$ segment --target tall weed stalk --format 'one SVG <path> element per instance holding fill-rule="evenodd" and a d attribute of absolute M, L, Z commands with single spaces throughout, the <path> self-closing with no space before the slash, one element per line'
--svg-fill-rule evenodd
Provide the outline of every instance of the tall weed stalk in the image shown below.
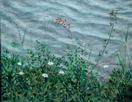
<path fill-rule="evenodd" d="M 125 41 L 123 41 L 123 33 L 122 34 L 121 38 L 122 44 L 122 50 L 120 50 L 121 59 L 118 53 L 117 54 L 118 58 L 122 68 L 123 74 L 125 74 L 126 66 L 126 49 L 128 53 L 128 57 L 130 69 L 131 71 L 131 64 L 130 55 L 129 48 L 127 43 L 128 35 L 129 26 L 128 25 L 127 32 L 127 33 L 125 37 Z M 123 42 L 125 45 L 125 52 L 123 49 Z M 123 32 L 123 30 L 121 31 Z M 130 42 L 130 40 L 128 41 Z M 132 43 L 130 43 L 130 44 L 131 44 Z"/>
<path fill-rule="evenodd" d="M 114 26 L 115 22 L 117 25 L 116 16 L 118 12 L 117 9 L 115 13 L 113 9 L 109 14 L 110 16 L 111 22 L 110 20 L 110 25 L 111 29 L 110 34 L 108 31 L 109 36 L 108 40 L 106 39 L 104 40 L 106 44 L 106 45 L 103 46 L 104 48 L 103 52 L 102 50 L 102 55 L 99 51 L 99 57 L 100 55 L 99 59 L 94 60 L 98 63 L 93 67 L 91 68 L 93 69 L 97 66 L 99 61 L 102 57 L 104 52 L 107 54 L 108 52 L 107 51 L 105 52 L 107 46 L 110 40 L 110 37 L 113 37 L 112 32 L 115 31 Z M 107 44 L 106 42 L 107 40 Z"/>

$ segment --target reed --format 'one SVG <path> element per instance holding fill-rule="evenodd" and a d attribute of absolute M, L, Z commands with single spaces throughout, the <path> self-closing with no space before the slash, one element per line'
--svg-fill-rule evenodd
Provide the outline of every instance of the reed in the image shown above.
<path fill-rule="evenodd" d="M 131 71 L 131 62 L 130 57 L 129 48 L 127 43 L 128 35 L 129 26 L 128 25 L 127 32 L 127 33 L 125 37 L 125 41 L 123 41 L 123 34 L 122 34 L 121 38 L 122 42 L 122 50 L 120 50 L 121 58 L 120 57 L 118 53 L 117 54 L 118 58 L 122 68 L 123 74 L 125 74 L 125 69 L 126 71 L 125 67 L 126 69 L 126 49 L 128 53 L 128 57 L 130 69 Z M 123 42 L 125 45 L 125 51 L 123 51 Z M 123 30 L 121 31 L 123 32 Z M 130 42 L 130 40 L 128 41 Z M 131 44 L 132 43 L 130 43 L 130 44 Z M 122 60 L 121 61 L 121 59 L 122 59 Z"/>

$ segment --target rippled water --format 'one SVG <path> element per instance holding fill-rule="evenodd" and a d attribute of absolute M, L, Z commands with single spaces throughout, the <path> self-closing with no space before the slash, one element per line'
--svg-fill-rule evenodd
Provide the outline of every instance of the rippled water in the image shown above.
<path fill-rule="evenodd" d="M 94 45 L 92 53 L 90 60 L 94 63 L 96 58 L 98 57 L 98 53 L 102 51 L 103 49 L 104 40 L 109 38 L 108 32 L 110 32 L 109 21 L 110 23 L 109 14 L 112 9 L 118 10 L 117 19 L 118 24 L 114 26 L 116 30 L 113 34 L 114 36 L 109 43 L 107 49 L 109 54 L 104 54 L 100 61 L 102 61 L 115 52 L 121 44 L 121 40 L 122 28 L 124 36 L 127 32 L 127 28 L 129 25 L 129 38 L 132 42 L 132 1 L 130 0 L 2 0 L 1 5 L 1 11 L 2 9 L 1 16 L 1 37 L 2 41 L 1 43 L 2 51 L 6 49 L 19 55 L 23 60 L 27 48 L 32 47 L 32 49 L 36 40 L 42 42 L 46 42 L 48 47 L 52 54 L 55 54 L 56 56 L 65 55 L 67 54 L 63 50 L 67 50 L 67 45 L 71 47 L 75 50 L 79 46 L 83 48 L 88 52 L 91 50 L 86 46 L 78 45 L 75 39 L 77 38 L 80 40 L 81 44 L 85 43 L 90 45 L 91 48 Z M 96 68 L 101 68 L 102 71 L 113 68 L 121 67 L 115 65 L 120 63 L 119 62 L 116 54 L 110 58 L 106 60 Z M 66 24 L 70 24 L 70 30 L 72 34 L 73 40 L 73 45 L 71 39 L 68 38 L 68 34 L 71 37 L 70 33 L 68 32 L 67 28 L 65 28 L 60 24 L 55 24 L 56 20 L 55 19 L 61 18 L 62 20 L 66 19 Z M 22 39 L 25 32 L 25 38 L 23 47 L 24 49 L 17 47 L 13 48 L 11 45 L 12 41 L 15 41 L 19 43 L 22 42 Z M 132 48 L 130 48 L 130 55 L 132 61 Z M 103 65 L 107 65 L 106 64 L 110 66 L 106 69 L 103 68 Z M 83 56 L 84 59 L 87 59 L 87 56 Z M 21 35 L 21 37 L 18 36 Z M 128 44 L 130 47 L 129 43 Z"/>

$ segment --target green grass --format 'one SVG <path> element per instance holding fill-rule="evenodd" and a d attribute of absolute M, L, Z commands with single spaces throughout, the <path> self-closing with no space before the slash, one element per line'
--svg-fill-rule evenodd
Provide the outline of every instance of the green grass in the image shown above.
<path fill-rule="evenodd" d="M 50 52 L 45 43 L 42 43 L 36 40 L 35 51 L 31 49 L 27 49 L 27 53 L 28 52 L 25 56 L 25 60 L 21 60 L 18 55 L 12 54 L 12 56 L 8 58 L 9 51 L 5 50 L 7 51 L 2 52 L 1 58 L 2 80 L 2 98 L 3 102 L 24 102 L 22 101 L 29 102 L 84 102 L 130 102 L 132 99 L 132 91 L 131 70 L 125 70 L 127 66 L 124 66 L 122 57 L 117 53 L 119 61 L 121 65 L 121 68 L 117 70 L 115 67 L 110 74 L 110 78 L 104 77 L 102 80 L 100 77 L 99 71 L 93 70 L 98 63 L 106 49 L 106 47 L 108 44 L 110 38 L 106 41 L 108 41 L 105 46 L 104 50 L 103 50 L 101 55 L 99 55 L 99 59 L 97 60 L 97 64 L 94 64 L 88 61 L 91 56 L 92 50 L 88 53 L 84 52 L 84 50 L 80 48 L 77 49 L 73 51 L 73 49 L 68 46 L 67 47 L 67 56 L 69 61 L 65 61 L 65 56 L 59 57 L 55 57 L 54 55 L 50 55 Z M 80 52 L 82 55 L 87 54 L 88 54 L 88 60 L 84 60 L 84 59 L 80 57 Z M 113 22 L 113 25 L 111 22 L 110 24 L 112 28 L 110 33 L 110 37 L 114 28 L 114 26 L 113 26 L 115 21 L 112 18 Z M 116 16 L 115 15 L 113 9 L 110 15 Z M 128 56 L 130 56 L 129 53 L 127 44 L 125 43 L 128 52 Z M 44 77 L 43 74 L 48 75 L 48 77 Z M 126 36 L 126 39 L 128 39 L 128 32 Z M 22 44 L 24 43 L 24 37 L 23 39 Z M 52 61 L 51 65 L 48 63 Z M 62 63 L 65 67 L 61 66 Z M 122 53 L 121 49 L 120 52 Z M 59 73 L 62 72 L 64 73 Z"/>

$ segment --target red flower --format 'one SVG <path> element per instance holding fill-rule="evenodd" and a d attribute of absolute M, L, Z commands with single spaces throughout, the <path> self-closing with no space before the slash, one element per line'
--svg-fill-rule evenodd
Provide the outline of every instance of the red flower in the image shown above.
<path fill-rule="evenodd" d="M 65 28 L 68 26 L 63 26 Z M 64 25 L 66 25 L 65 23 Z"/>
<path fill-rule="evenodd" d="M 57 19 L 56 19 L 55 25 L 57 22 L 59 24 L 62 20 L 61 18 Z"/>
<path fill-rule="evenodd" d="M 61 25 L 65 23 L 63 21 Z M 64 19 L 65 21 L 66 23 L 66 19 Z"/>
<path fill-rule="evenodd" d="M 67 51 L 65 50 L 61 50 L 63 51 L 67 53 Z"/>
<path fill-rule="evenodd" d="M 68 25 L 64 24 L 65 25 L 67 25 L 62 27 L 66 28 L 68 26 L 70 30 L 70 24 L 66 24 Z"/>
<path fill-rule="evenodd" d="M 69 35 L 67 36 L 71 39 Z"/>
<path fill-rule="evenodd" d="M 70 30 L 70 24 L 68 24 L 69 28 Z"/>

